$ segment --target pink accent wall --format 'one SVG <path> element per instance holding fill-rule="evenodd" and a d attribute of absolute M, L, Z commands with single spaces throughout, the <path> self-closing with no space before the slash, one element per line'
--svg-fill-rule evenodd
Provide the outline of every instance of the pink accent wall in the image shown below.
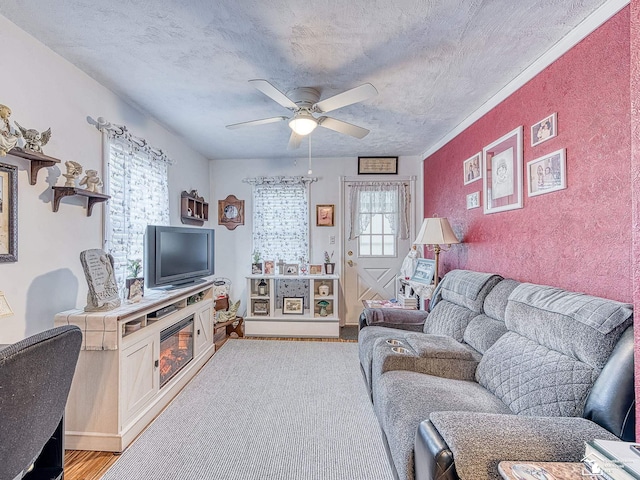
<path fill-rule="evenodd" d="M 634 311 L 640 313 L 640 263 L 638 259 L 640 255 L 640 189 L 634 186 L 640 185 L 640 0 L 632 0 L 630 10 L 631 65 L 630 74 L 631 108 L 631 143 L 632 147 L 631 160 L 632 196 L 633 207 L 632 214 L 632 225 L 633 247 L 632 264 Z M 634 324 L 635 332 L 635 375 L 636 399 L 640 393 L 640 324 Z M 636 412 L 636 439 L 640 438 L 640 412 Z"/>
<path fill-rule="evenodd" d="M 627 302 L 633 302 L 632 261 L 632 226 L 630 100 L 630 8 L 626 7 L 611 19 L 500 104 L 424 161 L 424 215 L 448 217 L 457 235 L 465 242 L 440 255 L 442 273 L 457 268 L 493 272 L 522 281 L 544 284 Z M 463 186 L 463 161 L 520 125 L 524 126 L 523 185 L 524 208 L 485 215 L 482 207 L 466 210 L 466 194 L 482 190 L 482 180 Z M 527 197 L 527 161 L 566 147 L 568 189 L 533 197 Z M 531 148 L 531 126 L 557 111 L 558 136 Z M 481 206 L 486 201 L 481 192 Z"/>

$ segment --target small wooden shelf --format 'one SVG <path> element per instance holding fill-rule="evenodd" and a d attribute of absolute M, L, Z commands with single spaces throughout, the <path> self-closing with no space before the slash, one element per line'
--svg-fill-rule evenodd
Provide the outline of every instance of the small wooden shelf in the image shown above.
<path fill-rule="evenodd" d="M 37 175 L 39 170 L 45 167 L 50 167 L 61 162 L 60 160 L 40 153 L 23 150 L 21 147 L 15 147 L 9 151 L 8 154 L 25 159 L 30 160 L 29 175 L 29 181 L 30 185 L 35 185 L 37 181 Z"/>
<path fill-rule="evenodd" d="M 207 202 L 205 202 L 203 198 L 185 191 L 181 192 L 181 222 L 184 224 L 196 225 L 201 226 L 208 220 L 208 214 L 209 206 Z"/>
<path fill-rule="evenodd" d="M 87 212 L 87 216 L 91 216 L 93 207 L 97 203 L 103 202 L 111 198 L 109 195 L 104 194 L 74 187 L 55 186 L 51 187 L 54 191 L 53 212 L 58 212 L 60 202 L 63 197 L 78 195 L 76 196 L 83 196 L 88 198 Z"/>

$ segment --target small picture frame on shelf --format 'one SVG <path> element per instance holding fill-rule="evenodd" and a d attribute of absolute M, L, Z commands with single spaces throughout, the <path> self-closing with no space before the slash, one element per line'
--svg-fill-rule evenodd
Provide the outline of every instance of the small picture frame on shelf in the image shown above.
<path fill-rule="evenodd" d="M 419 258 L 417 260 L 416 267 L 410 281 L 421 283 L 426 285 L 430 285 L 432 283 L 435 269 L 435 260 L 429 259 L 425 259 Z"/>
<path fill-rule="evenodd" d="M 303 301 L 303 297 L 283 297 L 283 314 L 287 314 L 300 315 L 304 313 Z"/>
<path fill-rule="evenodd" d="M 265 260 L 264 263 L 264 274 L 267 275 L 273 275 L 275 272 L 275 262 L 272 260 Z"/>
<path fill-rule="evenodd" d="M 318 275 L 322 274 L 322 265 L 320 264 L 313 264 L 309 265 L 309 273 L 312 275 Z"/>
<path fill-rule="evenodd" d="M 284 267 L 284 275 L 298 275 L 299 273 L 299 268 L 298 264 L 285 264 Z"/>
<path fill-rule="evenodd" d="M 253 314 L 256 315 L 268 315 L 269 313 L 269 301 L 267 300 L 254 300 L 253 303 Z"/>

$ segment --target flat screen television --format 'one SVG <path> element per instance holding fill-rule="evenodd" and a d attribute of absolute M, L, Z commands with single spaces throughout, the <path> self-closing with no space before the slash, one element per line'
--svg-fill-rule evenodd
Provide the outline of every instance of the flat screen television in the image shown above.
<path fill-rule="evenodd" d="M 202 282 L 202 277 L 214 274 L 214 230 L 188 227 L 163 226 L 149 225 L 146 230 L 144 254 L 144 275 L 147 288 L 179 288 Z"/>

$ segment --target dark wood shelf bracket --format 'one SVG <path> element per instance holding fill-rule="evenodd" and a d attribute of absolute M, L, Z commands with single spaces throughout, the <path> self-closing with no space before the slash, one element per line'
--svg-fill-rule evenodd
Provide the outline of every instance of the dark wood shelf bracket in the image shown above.
<path fill-rule="evenodd" d="M 40 153 L 27 151 L 15 146 L 13 149 L 8 152 L 11 155 L 28 160 L 30 161 L 29 170 L 29 181 L 30 185 L 35 185 L 37 181 L 37 175 L 40 169 L 53 166 L 61 162 L 60 160 Z"/>
<path fill-rule="evenodd" d="M 87 210 L 87 216 L 91 216 L 93 207 L 97 203 L 104 202 L 111 198 L 109 195 L 77 188 L 73 187 L 55 186 L 53 188 L 54 192 L 53 209 L 54 213 L 58 211 L 61 199 L 68 196 L 74 196 L 74 195 L 87 197 L 88 201 Z"/>

